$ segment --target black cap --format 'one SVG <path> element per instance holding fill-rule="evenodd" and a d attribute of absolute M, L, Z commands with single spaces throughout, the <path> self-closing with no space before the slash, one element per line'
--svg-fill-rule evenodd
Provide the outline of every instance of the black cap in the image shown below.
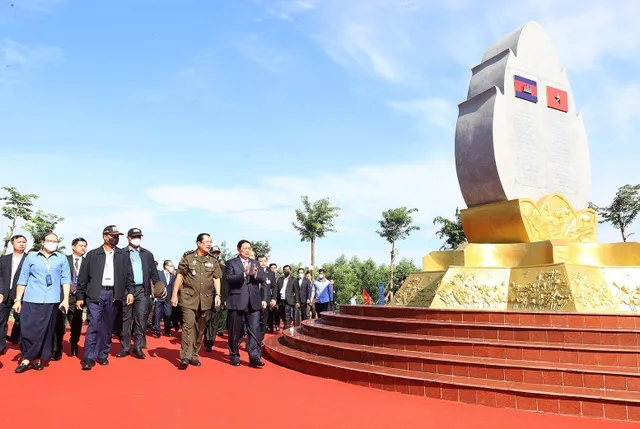
<path fill-rule="evenodd" d="M 115 234 L 120 235 L 124 235 L 118 230 L 117 226 L 113 225 L 107 225 L 103 230 L 103 236 L 104 234 L 113 235 Z"/>
<path fill-rule="evenodd" d="M 138 228 L 133 228 L 129 230 L 127 236 L 129 237 L 138 236 L 142 236 L 142 231 Z"/>

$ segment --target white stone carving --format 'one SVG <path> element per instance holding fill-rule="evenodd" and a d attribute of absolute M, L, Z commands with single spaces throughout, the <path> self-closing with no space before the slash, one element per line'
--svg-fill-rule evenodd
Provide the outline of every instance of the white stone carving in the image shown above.
<path fill-rule="evenodd" d="M 566 73 L 560 66 L 557 55 L 548 35 L 538 23 L 531 22 L 492 45 L 483 56 L 481 64 L 473 68 L 467 100 L 460 104 L 455 137 L 456 170 L 462 194 L 468 207 L 520 198 L 530 198 L 536 201 L 542 196 L 554 192 L 561 192 L 577 210 L 588 206 L 590 190 L 590 163 L 587 136 L 581 116 L 576 114 L 574 99 Z M 515 75 L 537 83 L 537 103 L 519 97 L 529 97 L 533 90 L 530 84 L 522 88 L 517 98 L 514 80 Z M 549 94 L 551 109 L 547 104 L 547 87 L 560 90 Z M 566 102 L 568 112 L 557 110 Z"/>

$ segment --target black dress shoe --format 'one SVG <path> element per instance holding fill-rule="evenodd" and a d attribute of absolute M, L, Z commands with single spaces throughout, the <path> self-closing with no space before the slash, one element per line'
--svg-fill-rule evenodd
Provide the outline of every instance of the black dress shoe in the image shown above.
<path fill-rule="evenodd" d="M 78 347 L 76 346 L 72 346 L 71 349 L 71 355 L 75 357 L 76 356 L 78 355 Z"/>
<path fill-rule="evenodd" d="M 82 370 L 85 371 L 91 370 L 95 365 L 95 361 L 92 360 L 92 359 L 88 359 L 84 361 L 82 365 Z"/>
<path fill-rule="evenodd" d="M 208 352 L 212 352 L 212 347 L 208 346 L 209 347 L 205 347 L 205 351 Z"/>
<path fill-rule="evenodd" d="M 60 361 L 62 358 L 62 352 L 57 352 L 53 354 L 52 360 L 55 361 Z"/>
<path fill-rule="evenodd" d="M 260 368 L 265 366 L 264 362 L 260 361 L 255 361 L 257 362 L 250 362 L 250 367 L 255 368 Z"/>
<path fill-rule="evenodd" d="M 37 371 L 42 371 L 44 368 L 43 364 L 39 361 L 32 365 L 32 368 Z"/>
<path fill-rule="evenodd" d="M 230 365 L 233 366 L 240 366 L 240 363 L 237 361 L 230 361 Z"/>
<path fill-rule="evenodd" d="M 129 351 L 121 350 L 116 356 L 117 358 L 121 358 L 125 357 L 129 355 Z"/>
<path fill-rule="evenodd" d="M 190 361 L 189 364 L 193 366 L 200 367 L 202 365 L 200 361 L 198 359 L 194 359 Z"/>
<path fill-rule="evenodd" d="M 157 339 L 160 338 L 160 333 L 153 333 L 153 337 Z"/>
<path fill-rule="evenodd" d="M 180 363 L 178 368 L 182 370 L 186 370 L 190 363 L 191 362 L 187 359 L 181 359 Z"/>
<path fill-rule="evenodd" d="M 21 362 L 15 370 L 15 373 L 22 373 L 26 371 L 32 367 L 31 363 L 29 362 L 25 363 L 24 361 L 22 362 Z"/>
<path fill-rule="evenodd" d="M 133 355 L 138 359 L 145 359 L 146 357 L 146 356 L 142 351 L 141 349 L 136 349 L 133 351 Z"/>
<path fill-rule="evenodd" d="M 11 343 L 16 344 L 16 345 L 19 344 L 19 340 L 12 337 L 6 337 L 6 340 Z"/>
<path fill-rule="evenodd" d="M 109 363 L 108 358 L 98 358 L 97 363 L 103 366 L 105 366 L 109 365 Z"/>

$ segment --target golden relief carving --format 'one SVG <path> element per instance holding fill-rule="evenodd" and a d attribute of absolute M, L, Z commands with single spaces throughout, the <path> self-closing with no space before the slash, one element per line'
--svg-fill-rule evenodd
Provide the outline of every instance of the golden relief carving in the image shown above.
<path fill-rule="evenodd" d="M 573 293 L 574 299 L 577 304 L 590 311 L 604 311 L 613 309 L 617 306 L 619 302 L 609 289 L 605 282 L 593 284 L 586 275 L 579 273 L 575 273 L 572 277 Z"/>
<path fill-rule="evenodd" d="M 519 284 L 514 281 L 510 283 L 508 302 L 513 309 L 526 310 L 541 310 L 558 311 L 565 310 L 572 299 L 571 290 L 563 273 L 557 269 L 542 272 L 537 275 L 534 281 L 523 284 Z"/>
<path fill-rule="evenodd" d="M 470 208 L 461 211 L 461 218 L 463 227 L 469 243 L 526 243 L 549 240 L 564 240 L 575 243 L 596 242 L 597 224 L 596 212 L 589 208 L 581 209 L 576 211 L 564 197 L 557 192 L 543 197 L 537 202 L 524 198 Z"/>
<path fill-rule="evenodd" d="M 505 299 L 505 282 L 500 283 L 486 284 L 483 282 L 479 282 L 473 272 L 455 273 L 450 281 L 442 283 L 436 294 L 445 307 L 484 309 L 498 309 Z"/>
<path fill-rule="evenodd" d="M 390 305 L 399 306 L 430 306 L 435 296 L 436 291 L 440 284 L 440 280 L 445 272 L 432 272 L 430 273 L 417 273 L 411 274 L 400 289 L 396 293 L 390 303 Z"/>
<path fill-rule="evenodd" d="M 640 285 L 636 286 L 635 288 L 624 285 L 620 286 L 617 282 L 613 282 L 613 285 L 618 291 L 617 297 L 618 303 L 624 305 L 628 307 L 630 311 L 637 312 L 640 305 Z"/>

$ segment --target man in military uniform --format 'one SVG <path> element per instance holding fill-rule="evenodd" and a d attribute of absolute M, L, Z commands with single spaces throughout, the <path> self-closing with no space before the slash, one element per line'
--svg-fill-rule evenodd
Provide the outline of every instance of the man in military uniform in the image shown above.
<path fill-rule="evenodd" d="M 218 309 L 221 303 L 220 292 L 220 279 L 222 275 L 219 262 L 209 254 L 212 244 L 211 235 L 204 233 L 197 235 L 197 249 L 185 253 L 180 261 L 171 301 L 173 307 L 180 305 L 183 317 L 182 340 L 179 369 L 186 369 L 188 365 L 201 366 L 198 356 L 203 337 L 207 313 L 214 304 Z"/>
<path fill-rule="evenodd" d="M 206 352 L 211 352 L 215 341 L 216 334 L 220 335 L 224 333 L 226 322 L 226 313 L 225 302 L 227 294 L 226 281 L 222 275 L 221 282 L 221 306 L 218 308 L 212 306 L 207 315 L 204 339 L 204 344 Z M 225 266 L 225 262 L 220 260 L 221 250 L 217 247 L 213 247 L 210 253 L 220 264 L 221 272 L 224 272 Z"/>

